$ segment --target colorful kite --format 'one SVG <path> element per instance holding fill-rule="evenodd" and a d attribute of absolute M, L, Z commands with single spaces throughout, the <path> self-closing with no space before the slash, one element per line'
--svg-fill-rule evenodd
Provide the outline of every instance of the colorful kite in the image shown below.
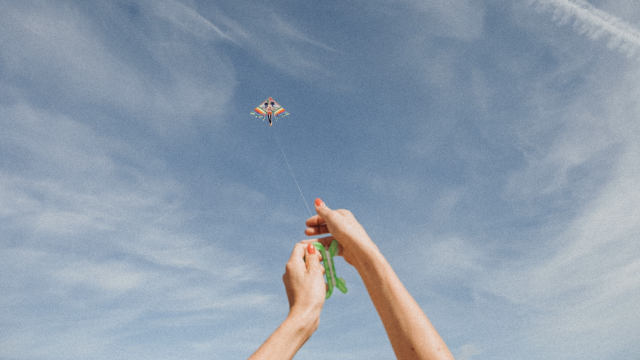
<path fill-rule="evenodd" d="M 270 97 L 252 111 L 251 114 L 257 117 L 261 117 L 264 119 L 266 117 L 269 121 L 270 126 L 272 126 L 272 121 L 273 117 L 278 118 L 278 116 L 285 116 L 289 114 L 288 112 Z"/>

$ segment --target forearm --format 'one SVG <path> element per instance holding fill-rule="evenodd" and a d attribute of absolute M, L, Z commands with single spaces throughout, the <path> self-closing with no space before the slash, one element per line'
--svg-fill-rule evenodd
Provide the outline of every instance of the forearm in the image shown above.
<path fill-rule="evenodd" d="M 386 330 L 395 353 L 398 359 L 453 359 L 452 355 L 442 339 L 419 306 L 403 285 L 387 261 L 377 248 L 374 246 L 362 252 L 355 266 L 363 280 L 375 307 L 379 314 Z"/>
<path fill-rule="evenodd" d="M 321 239 L 326 242 L 335 239 L 342 245 L 341 254 L 347 262 L 356 268 L 363 280 L 375 307 L 381 318 L 398 359 L 448 359 L 453 360 L 452 356 L 446 345 L 421 309 L 405 288 L 389 264 L 363 228 L 348 210 L 332 210 L 323 203 L 321 199 L 316 199 L 315 205 L 318 216 L 313 216 L 307 220 L 305 233 L 310 236 L 330 232 L 332 237 Z"/>
<path fill-rule="evenodd" d="M 298 351 L 310 337 L 318 326 L 318 319 L 302 315 L 294 315 L 290 314 L 278 328 L 248 360 L 285 359 L 292 359 Z"/>

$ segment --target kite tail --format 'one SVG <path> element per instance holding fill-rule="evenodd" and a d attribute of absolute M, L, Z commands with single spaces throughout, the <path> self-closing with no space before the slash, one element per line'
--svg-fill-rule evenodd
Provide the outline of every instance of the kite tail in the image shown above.
<path fill-rule="evenodd" d="M 300 188 L 300 187 L 294 175 L 288 162 L 287 158 L 281 145 L 278 138 L 276 131 L 274 127 L 272 127 L 273 130 L 278 144 L 279 146 L 288 168 L 292 176 L 301 196 L 310 215 L 310 216 L 314 216 L 313 215 Z"/>

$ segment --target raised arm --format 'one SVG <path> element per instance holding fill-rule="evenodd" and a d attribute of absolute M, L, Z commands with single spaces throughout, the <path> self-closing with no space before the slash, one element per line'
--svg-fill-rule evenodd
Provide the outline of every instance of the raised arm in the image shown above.
<path fill-rule="evenodd" d="M 312 245 L 298 243 L 294 248 L 291 257 L 287 263 L 283 278 L 290 306 L 290 310 L 286 319 L 249 359 L 254 360 L 281 359 L 292 359 L 297 352 L 318 327 L 320 314 L 325 300 L 326 285 L 323 278 L 324 268 L 319 262 L 321 258 Z"/>
<path fill-rule="evenodd" d="M 340 243 L 340 253 L 348 263 L 354 266 L 362 278 L 374 305 L 382 321 L 396 355 L 397 359 L 453 359 L 452 354 L 438 333 L 422 310 L 401 282 L 388 262 L 352 214 L 346 210 L 331 210 L 320 200 L 316 198 L 316 210 L 318 214 L 307 220 L 307 228 L 304 232 L 309 236 L 328 233 L 332 233 L 330 237 L 319 240 L 327 245 L 334 239 Z"/>

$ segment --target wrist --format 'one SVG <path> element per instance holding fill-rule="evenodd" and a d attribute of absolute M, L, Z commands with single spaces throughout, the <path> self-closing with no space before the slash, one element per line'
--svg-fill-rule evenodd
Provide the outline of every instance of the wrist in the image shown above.
<path fill-rule="evenodd" d="M 310 337 L 317 327 L 319 320 L 319 316 L 315 316 L 301 312 L 291 311 L 287 317 L 278 328 L 252 356 L 250 359 L 292 359 L 297 352 Z"/>
<path fill-rule="evenodd" d="M 355 250 L 353 255 L 354 261 L 353 265 L 359 273 L 365 272 L 369 269 L 385 259 L 380 251 L 373 241 L 370 240 L 368 244 L 361 246 Z"/>
<path fill-rule="evenodd" d="M 296 329 L 296 333 L 300 334 L 305 336 L 305 340 L 309 338 L 315 331 L 318 328 L 320 315 L 320 311 L 311 310 L 309 309 L 304 310 L 296 309 L 294 306 L 290 311 L 285 321 L 293 325 Z"/>

